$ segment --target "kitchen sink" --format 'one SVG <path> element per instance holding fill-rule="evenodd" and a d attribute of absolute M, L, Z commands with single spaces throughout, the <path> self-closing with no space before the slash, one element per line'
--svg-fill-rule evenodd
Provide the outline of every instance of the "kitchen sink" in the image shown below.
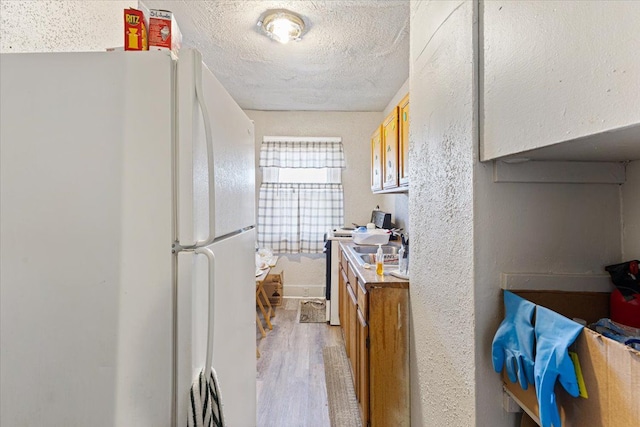
<path fill-rule="evenodd" d="M 366 263 L 373 265 L 375 264 L 375 254 L 363 254 L 358 257 L 358 261 L 360 265 L 364 265 Z M 385 254 L 384 257 L 384 265 L 398 265 L 398 260 L 397 255 Z"/>
<path fill-rule="evenodd" d="M 367 263 L 373 265 L 375 264 L 375 253 L 377 252 L 378 246 L 371 246 L 358 245 L 350 247 L 357 254 L 356 259 L 361 266 Z M 397 253 L 399 249 L 396 245 L 381 245 L 384 255 L 384 265 L 398 265 Z"/>
<path fill-rule="evenodd" d="M 356 252 L 362 254 L 374 254 L 377 252 L 378 246 L 368 245 L 367 246 L 363 245 L 356 245 L 351 248 Z M 398 251 L 398 247 L 394 245 L 381 245 L 384 254 L 396 255 Z"/>

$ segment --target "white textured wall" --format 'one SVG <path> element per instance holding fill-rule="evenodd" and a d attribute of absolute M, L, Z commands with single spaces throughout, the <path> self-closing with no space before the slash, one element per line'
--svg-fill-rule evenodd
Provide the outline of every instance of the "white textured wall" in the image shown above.
<path fill-rule="evenodd" d="M 385 117 L 390 113 L 392 109 L 398 105 L 399 103 L 409 91 L 410 85 L 410 81 L 408 77 L 407 79 L 392 98 L 389 101 L 387 105 L 382 112 L 382 116 Z"/>
<path fill-rule="evenodd" d="M 285 112 L 248 110 L 244 112 L 255 122 L 256 152 L 256 164 L 258 164 L 260 146 L 263 136 L 337 136 L 342 137 L 346 161 L 346 168 L 342 174 L 345 204 L 345 225 L 349 226 L 353 222 L 364 225 L 370 220 L 371 212 L 377 205 L 381 205 L 382 196 L 372 194 L 370 187 L 370 136 L 373 130 L 383 120 L 380 112 Z M 325 254 L 312 255 L 308 254 L 297 255 L 287 254 L 281 256 L 275 271 L 285 270 L 285 285 L 300 285 L 325 286 Z M 258 189 L 261 182 L 261 175 L 258 171 L 256 182 Z"/>
<path fill-rule="evenodd" d="M 634 259 L 640 259 L 640 159 L 627 164 L 626 174 L 627 182 L 622 186 L 623 238 L 623 252 L 622 261 Z"/>
<path fill-rule="evenodd" d="M 640 62 L 637 57 L 640 46 L 640 7 L 636 1 L 492 1 L 482 2 L 483 14 L 484 51 L 483 158 L 490 159 L 503 155 L 525 151 L 592 134 L 636 124 L 640 121 L 638 102 L 640 98 Z"/>
<path fill-rule="evenodd" d="M 408 235 L 410 231 L 409 216 L 409 193 L 399 193 L 397 194 L 389 194 L 385 196 L 386 201 L 384 202 L 385 206 L 389 206 L 388 211 L 392 213 L 393 222 L 400 228 L 403 229 L 402 232 Z"/>
<path fill-rule="evenodd" d="M 89 1 L 67 0 L 38 0 L 24 1 L 2 0 L 0 4 L 0 52 L 27 52 L 102 51 L 107 48 L 123 46 L 124 38 L 123 9 L 130 7 L 137 7 L 138 0 L 97 0 Z"/>
<path fill-rule="evenodd" d="M 473 37 L 474 3 L 463 1 L 411 1 L 411 136 L 410 163 L 411 185 L 409 201 L 409 212 L 411 227 L 411 380 L 411 413 L 413 426 L 473 426 L 475 421 L 475 358 L 474 267 L 473 250 L 474 246 L 473 171 L 475 163 L 477 140 L 475 131 Z"/>
<path fill-rule="evenodd" d="M 491 368 L 491 342 L 501 319 L 501 306 L 500 273 L 569 274 L 606 274 L 603 266 L 619 262 L 621 254 L 620 217 L 620 194 L 618 185 L 570 184 L 493 183 L 493 163 L 477 164 L 476 171 L 474 227 L 475 231 L 475 262 L 476 276 L 475 291 L 477 413 L 482 415 L 476 425 L 513 426 L 508 414 L 502 410 L 500 399 L 502 391 L 499 376 Z"/>
<path fill-rule="evenodd" d="M 411 69 L 411 190 L 409 200 L 409 215 L 412 226 L 411 297 L 412 323 L 411 363 L 412 371 L 412 425 L 436 426 L 440 425 L 510 427 L 517 426 L 518 416 L 503 411 L 501 380 L 491 367 L 491 341 L 501 318 L 500 273 L 603 274 L 603 266 L 621 259 L 621 216 L 626 220 L 625 236 L 637 241 L 639 208 L 635 201 L 621 204 L 621 199 L 637 198 L 639 168 L 637 162 L 629 164 L 627 182 L 620 190 L 618 185 L 567 184 L 493 183 L 493 162 L 479 163 L 476 108 L 477 101 L 473 31 L 474 15 L 473 2 L 412 2 Z M 625 250 L 634 251 L 627 242 Z"/>

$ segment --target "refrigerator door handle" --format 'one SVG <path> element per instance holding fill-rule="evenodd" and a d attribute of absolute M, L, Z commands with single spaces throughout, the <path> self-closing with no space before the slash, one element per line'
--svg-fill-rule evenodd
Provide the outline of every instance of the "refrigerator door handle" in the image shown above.
<path fill-rule="evenodd" d="M 202 80 L 202 57 L 200 51 L 195 51 L 194 58 L 195 86 L 196 96 L 203 118 L 205 133 L 207 152 L 209 212 L 209 235 L 207 239 L 195 242 L 194 247 L 206 246 L 214 242 L 215 236 L 215 191 L 214 168 L 214 155 L 213 148 L 212 133 L 209 115 L 204 96 Z"/>
<path fill-rule="evenodd" d="M 208 248 L 203 247 L 195 249 L 195 254 L 202 254 L 207 257 L 209 269 L 208 270 L 208 315 L 207 338 L 207 346 L 205 362 L 205 372 L 207 377 L 212 367 L 213 347 L 214 342 L 213 338 L 214 330 L 214 311 L 215 295 L 214 291 L 215 287 L 215 254 Z"/>

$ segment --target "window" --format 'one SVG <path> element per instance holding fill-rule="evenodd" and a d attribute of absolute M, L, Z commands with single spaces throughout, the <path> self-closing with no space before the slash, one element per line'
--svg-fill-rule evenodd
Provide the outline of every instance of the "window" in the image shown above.
<path fill-rule="evenodd" d="M 341 168 L 282 168 L 266 167 L 262 168 L 263 182 L 278 183 L 320 183 L 324 184 L 331 183 L 341 183 Z"/>
<path fill-rule="evenodd" d="M 260 165 L 263 175 L 258 208 L 258 244 L 277 253 L 322 253 L 324 244 L 324 235 L 328 230 L 342 225 L 344 220 L 343 191 L 341 180 L 341 171 L 345 165 L 341 138 L 291 138 L 265 137 L 261 148 Z"/>

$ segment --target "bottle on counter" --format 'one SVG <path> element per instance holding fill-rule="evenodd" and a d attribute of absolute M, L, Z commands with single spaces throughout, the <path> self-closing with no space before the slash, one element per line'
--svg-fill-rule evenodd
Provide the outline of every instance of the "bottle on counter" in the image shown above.
<path fill-rule="evenodd" d="M 408 260 L 405 255 L 405 248 L 403 244 L 398 252 L 398 267 L 399 273 L 405 275 L 407 274 Z"/>
<path fill-rule="evenodd" d="M 382 249 L 381 244 L 378 244 L 378 247 L 375 258 L 376 262 L 376 274 L 382 276 L 384 272 L 384 254 Z"/>
<path fill-rule="evenodd" d="M 408 275 L 409 267 L 409 244 L 408 237 L 401 233 L 401 247 L 398 253 L 398 258 L 399 262 L 398 269 L 399 273 L 403 275 Z"/>

